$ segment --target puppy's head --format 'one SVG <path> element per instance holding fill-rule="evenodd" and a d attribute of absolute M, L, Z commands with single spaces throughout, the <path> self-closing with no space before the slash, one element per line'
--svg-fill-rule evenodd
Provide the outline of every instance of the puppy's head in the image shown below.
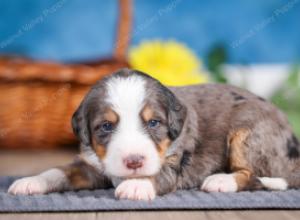
<path fill-rule="evenodd" d="M 179 136 L 183 126 L 186 114 L 186 109 L 169 89 L 165 87 L 156 80 L 141 72 L 124 69 L 100 81 L 90 90 L 73 116 L 72 120 L 72 124 L 74 132 L 85 147 L 91 147 L 97 156 L 103 163 L 105 168 L 105 172 L 109 175 L 120 177 L 127 177 L 150 176 L 158 172 L 164 160 L 166 151 L 175 139 Z"/>

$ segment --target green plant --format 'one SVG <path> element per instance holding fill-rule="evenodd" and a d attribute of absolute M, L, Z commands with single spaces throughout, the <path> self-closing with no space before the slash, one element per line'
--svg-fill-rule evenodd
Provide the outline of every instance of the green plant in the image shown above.
<path fill-rule="evenodd" d="M 300 137 L 300 69 L 298 64 L 292 66 L 290 74 L 287 80 L 283 85 L 273 96 L 271 100 L 272 102 L 286 113 L 291 124 L 297 136 Z"/>
<path fill-rule="evenodd" d="M 226 83 L 227 81 L 222 70 L 222 66 L 227 60 L 227 54 L 226 50 L 224 46 L 220 44 L 213 47 L 209 52 L 207 56 L 207 67 L 210 72 L 211 72 L 213 80 L 220 83 Z"/>

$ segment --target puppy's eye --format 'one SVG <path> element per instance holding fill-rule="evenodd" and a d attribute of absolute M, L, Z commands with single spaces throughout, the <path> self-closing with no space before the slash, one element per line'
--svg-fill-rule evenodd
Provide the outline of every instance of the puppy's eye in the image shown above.
<path fill-rule="evenodd" d="M 101 125 L 101 130 L 104 132 L 108 133 L 113 131 L 114 127 L 112 123 L 107 121 L 105 123 L 104 121 Z"/>
<path fill-rule="evenodd" d="M 159 126 L 160 122 L 161 121 L 157 120 L 151 119 L 153 120 L 149 120 L 147 124 L 149 128 L 155 128 Z"/>

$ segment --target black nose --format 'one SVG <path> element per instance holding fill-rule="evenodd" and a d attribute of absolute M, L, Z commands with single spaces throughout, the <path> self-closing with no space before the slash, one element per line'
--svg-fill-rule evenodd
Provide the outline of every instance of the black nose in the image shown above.
<path fill-rule="evenodd" d="M 130 155 L 124 159 L 124 163 L 128 169 L 137 169 L 143 166 L 144 156 L 138 155 Z"/>

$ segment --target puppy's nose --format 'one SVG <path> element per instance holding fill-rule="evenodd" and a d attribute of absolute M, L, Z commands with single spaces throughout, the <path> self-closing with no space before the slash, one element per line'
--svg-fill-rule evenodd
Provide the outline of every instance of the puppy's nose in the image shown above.
<path fill-rule="evenodd" d="M 136 154 L 134 155 L 130 155 L 124 159 L 124 163 L 128 169 L 137 169 L 143 166 L 144 156 L 143 156 Z"/>

